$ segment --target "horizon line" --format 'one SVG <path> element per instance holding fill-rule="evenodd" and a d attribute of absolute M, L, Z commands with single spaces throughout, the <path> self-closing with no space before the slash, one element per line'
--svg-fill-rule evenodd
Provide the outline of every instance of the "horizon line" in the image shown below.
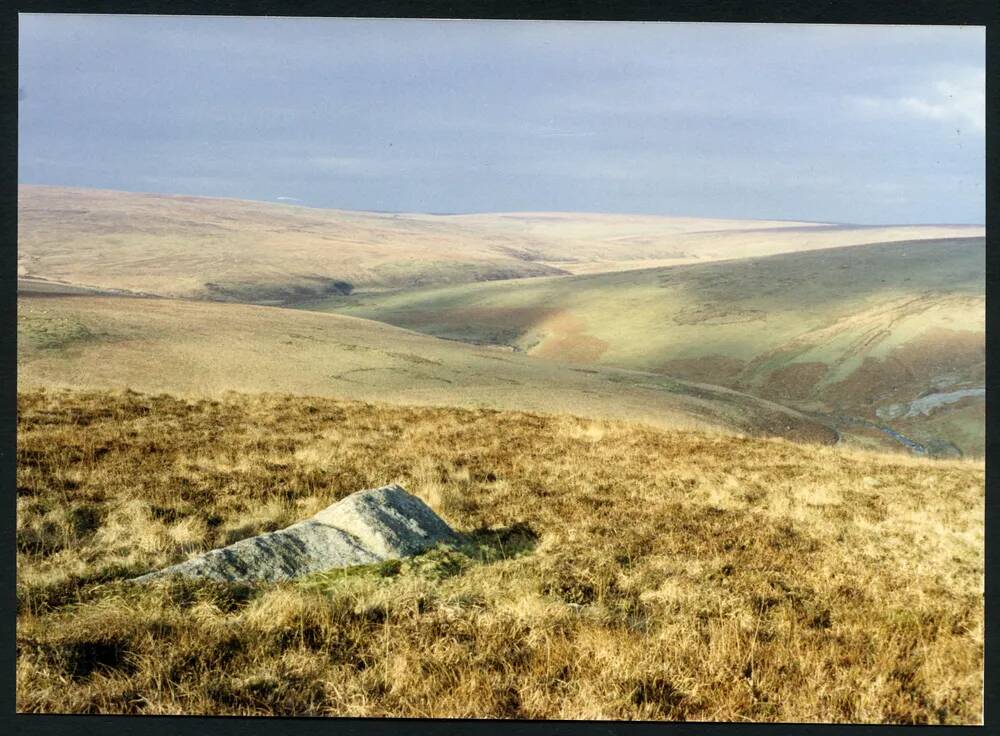
<path fill-rule="evenodd" d="M 18 181 L 17 187 L 34 187 L 54 189 L 70 189 L 177 198 L 184 197 L 197 199 L 251 202 L 276 206 L 306 209 L 386 215 L 448 217 L 483 215 L 568 215 L 579 214 L 647 217 L 669 219 L 695 219 L 764 222 L 797 223 L 817 226 L 870 228 L 887 227 L 985 227 L 987 223 L 951 222 L 888 222 L 872 223 L 784 218 L 654 213 L 646 212 L 603 210 L 562 210 L 546 209 L 534 210 L 520 209 L 516 210 L 432 211 L 360 209 L 309 204 L 298 198 L 282 198 L 278 196 L 268 199 L 262 199 L 221 195 L 210 195 L 157 191 L 123 189 L 104 187 L 28 182 Z"/>

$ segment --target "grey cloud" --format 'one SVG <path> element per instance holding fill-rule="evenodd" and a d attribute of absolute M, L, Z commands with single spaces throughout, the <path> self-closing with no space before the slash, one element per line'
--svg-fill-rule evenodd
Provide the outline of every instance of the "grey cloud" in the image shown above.
<path fill-rule="evenodd" d="M 980 222 L 984 219 L 983 30 L 972 28 L 873 27 L 149 17 L 129 16 L 20 16 L 20 174 L 22 181 L 274 200 L 274 190 L 314 206 L 435 211 L 566 210 L 616 211 L 864 222 Z"/>

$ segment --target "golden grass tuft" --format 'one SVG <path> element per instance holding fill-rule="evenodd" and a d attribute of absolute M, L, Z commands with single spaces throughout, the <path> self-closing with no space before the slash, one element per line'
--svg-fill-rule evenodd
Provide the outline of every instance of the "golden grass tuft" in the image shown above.
<path fill-rule="evenodd" d="M 981 463 L 924 459 L 614 422 L 486 410 L 403 407 L 314 398 L 230 395 L 221 400 L 188 400 L 123 392 L 42 391 L 18 394 L 17 708 L 23 712 L 723 720 L 929 723 L 982 722 L 984 471 Z M 397 481 L 427 501 L 469 540 L 461 549 L 436 549 L 411 560 L 333 571 L 288 584 L 255 586 L 168 581 L 140 588 L 124 580 L 208 549 L 293 522 L 354 491 Z"/>

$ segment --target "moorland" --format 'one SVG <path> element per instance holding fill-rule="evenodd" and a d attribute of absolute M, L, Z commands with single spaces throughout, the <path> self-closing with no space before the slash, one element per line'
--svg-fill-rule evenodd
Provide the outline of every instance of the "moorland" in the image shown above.
<path fill-rule="evenodd" d="M 585 213 L 412 214 L 328 210 L 236 200 L 22 185 L 18 191 L 17 702 L 19 711 L 66 712 L 965 723 L 982 721 L 985 300 L 984 228 L 965 225 L 860 225 Z M 214 548 L 292 523 L 355 491 L 398 482 L 437 511 L 466 541 L 397 563 L 334 571 L 287 583 L 255 585 L 173 581 L 139 588 L 127 579 Z"/>

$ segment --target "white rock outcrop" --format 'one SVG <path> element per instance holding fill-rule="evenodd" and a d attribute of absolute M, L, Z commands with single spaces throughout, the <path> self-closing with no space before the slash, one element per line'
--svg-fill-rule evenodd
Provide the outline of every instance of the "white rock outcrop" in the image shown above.
<path fill-rule="evenodd" d="M 143 582 L 169 575 L 225 581 L 259 581 L 274 582 L 293 579 L 309 573 L 415 555 L 439 543 L 457 543 L 458 535 L 424 503 L 398 485 L 358 491 L 333 504 L 312 517 L 281 530 L 242 540 L 226 547 L 211 551 L 186 561 L 134 579 Z"/>

